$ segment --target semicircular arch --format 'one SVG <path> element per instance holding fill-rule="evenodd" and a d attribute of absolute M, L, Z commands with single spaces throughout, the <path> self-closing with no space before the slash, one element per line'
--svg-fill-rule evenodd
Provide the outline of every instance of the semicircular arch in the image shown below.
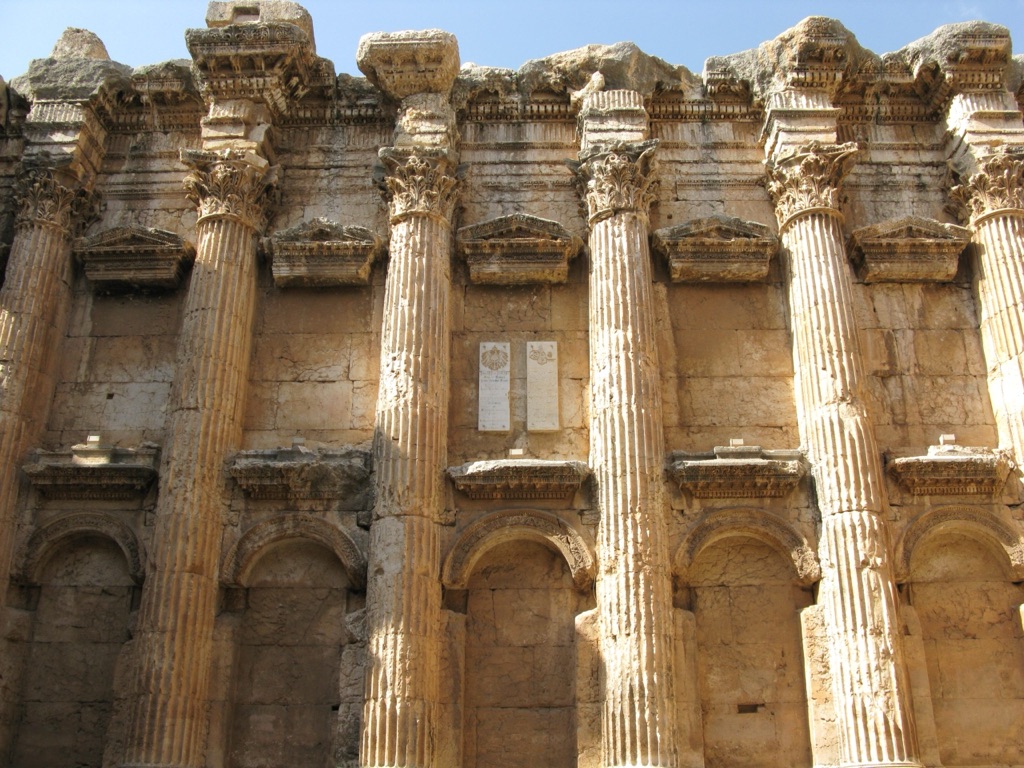
<path fill-rule="evenodd" d="M 130 576 L 137 584 L 141 584 L 145 576 L 145 552 L 142 544 L 130 526 L 115 516 L 102 513 L 74 513 L 49 520 L 35 530 L 24 549 L 20 574 L 29 584 L 38 582 L 42 569 L 56 549 L 70 540 L 92 536 L 106 538 L 114 542 L 124 555 Z"/>

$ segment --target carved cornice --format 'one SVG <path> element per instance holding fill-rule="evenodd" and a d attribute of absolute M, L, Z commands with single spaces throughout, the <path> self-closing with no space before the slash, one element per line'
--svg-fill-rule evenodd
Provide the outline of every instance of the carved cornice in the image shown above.
<path fill-rule="evenodd" d="M 360 507 L 370 489 L 370 451 L 353 448 L 313 451 L 299 444 L 289 448 L 240 452 L 229 468 L 230 474 L 249 497 L 254 499 L 297 500 L 325 499 L 338 500 L 354 500 L 356 507 Z"/>
<path fill-rule="evenodd" d="M 1002 488 L 1009 471 L 1009 463 L 1003 454 L 988 449 L 947 445 L 929 447 L 927 455 L 895 458 L 888 458 L 887 471 L 905 489 L 913 495 L 994 495 Z"/>
<path fill-rule="evenodd" d="M 97 291 L 119 291 L 137 289 L 173 289 L 179 285 L 185 270 L 194 258 L 194 247 L 172 232 L 150 228 L 131 226 L 113 228 L 76 242 L 74 250 L 92 287 Z"/>
<path fill-rule="evenodd" d="M 459 69 L 459 51 L 455 35 L 437 30 L 367 34 L 360 39 L 357 52 L 357 65 L 369 80 L 392 98 L 403 99 L 416 93 L 436 93 L 447 94 L 451 89 Z"/>
<path fill-rule="evenodd" d="M 668 259 L 672 282 L 750 282 L 763 281 L 767 278 L 771 258 L 778 248 L 778 239 L 767 226 L 721 215 L 691 220 L 683 224 L 655 231 L 652 235 L 652 247 Z"/>
<path fill-rule="evenodd" d="M 807 470 L 800 451 L 763 450 L 760 446 L 718 446 L 710 453 L 694 453 L 676 452 L 670 458 L 668 473 L 678 483 L 681 490 L 687 491 L 697 498 L 773 498 L 784 497 L 795 488 Z"/>
<path fill-rule="evenodd" d="M 448 473 L 458 491 L 473 499 L 566 499 L 576 493 L 590 473 L 590 469 L 584 462 L 522 459 L 471 462 L 448 469 Z"/>
<path fill-rule="evenodd" d="M 101 445 L 97 441 L 73 446 L 70 450 L 52 452 L 39 450 L 32 455 L 30 463 L 23 468 L 35 488 L 48 498 L 59 499 L 90 499 L 119 500 L 132 498 L 146 493 L 156 477 L 159 449 L 155 445 L 145 444 L 134 450 Z"/>
<path fill-rule="evenodd" d="M 570 164 L 576 172 L 579 185 L 586 204 L 588 221 L 591 226 L 600 221 L 623 212 L 635 213 L 646 218 L 657 194 L 655 151 L 658 145 L 658 139 L 642 142 L 625 142 L 606 145 L 597 145 L 582 156 L 579 163 Z"/>
<path fill-rule="evenodd" d="M 357 226 L 343 226 L 322 218 L 318 218 L 278 232 L 264 240 L 264 249 L 271 258 L 274 282 L 279 287 L 324 287 L 344 285 L 366 285 L 369 281 L 373 262 L 379 257 L 383 249 L 381 238 L 368 229 Z"/>
<path fill-rule="evenodd" d="M 199 221 L 209 217 L 229 217 L 257 231 L 262 231 L 267 223 L 277 178 L 277 166 L 269 167 L 266 160 L 252 153 L 226 150 L 219 152 L 196 150 L 181 150 L 181 161 L 192 168 L 183 183 L 187 198 L 198 207 Z"/>
<path fill-rule="evenodd" d="M 959 256 L 970 241 L 970 233 L 964 228 L 919 217 L 910 216 L 861 228 L 852 233 L 848 247 L 849 258 L 854 265 L 860 278 L 866 283 L 883 282 L 949 282 L 957 273 Z"/>
<path fill-rule="evenodd" d="M 466 258 L 471 283 L 484 284 L 517 285 L 535 283 L 564 283 L 568 275 L 568 262 L 577 255 L 582 247 L 582 240 L 556 222 L 525 214 L 517 213 L 462 228 L 457 233 L 458 252 Z"/>
<path fill-rule="evenodd" d="M 1020 215 L 1024 212 L 1024 145 L 1003 146 L 979 160 L 980 171 L 950 188 L 950 196 L 962 221 L 970 221 L 973 225 L 994 214 L 1005 211 Z"/>
<path fill-rule="evenodd" d="M 450 225 L 461 184 L 455 174 L 454 165 L 446 151 L 410 151 L 386 146 L 380 150 L 379 156 L 384 165 L 385 172 L 381 181 L 382 193 L 388 202 L 391 224 L 397 224 L 414 215 L 428 215 Z"/>
<path fill-rule="evenodd" d="M 792 218 L 803 213 L 822 211 L 837 213 L 840 203 L 840 184 L 854 163 L 858 149 L 856 143 L 829 144 L 813 141 L 766 161 L 766 167 L 768 176 L 767 189 L 774 203 L 781 230 Z"/>
<path fill-rule="evenodd" d="M 83 231 L 98 217 L 98 197 L 96 193 L 79 188 L 70 188 L 56 179 L 53 169 L 42 167 L 26 169 L 17 184 L 16 193 L 18 208 L 16 223 L 17 228 L 41 225 L 58 228 L 70 239 Z"/>

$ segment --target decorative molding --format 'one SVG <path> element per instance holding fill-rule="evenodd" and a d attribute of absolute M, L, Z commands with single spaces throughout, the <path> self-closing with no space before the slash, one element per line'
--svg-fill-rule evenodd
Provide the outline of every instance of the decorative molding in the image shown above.
<path fill-rule="evenodd" d="M 56 179 L 53 168 L 35 167 L 25 171 L 16 183 L 15 194 L 18 207 L 16 221 L 17 228 L 35 225 L 43 225 L 59 228 L 69 239 L 84 231 L 98 218 L 98 195 L 80 188 L 70 188 Z"/>
<path fill-rule="evenodd" d="M 618 213 L 628 212 L 647 217 L 651 205 L 656 198 L 657 190 L 655 152 L 659 142 L 655 139 L 642 142 L 619 142 L 605 145 L 599 144 L 582 155 L 579 163 L 570 163 L 570 167 L 575 171 L 580 189 L 586 204 L 588 222 L 591 226 Z"/>
<path fill-rule="evenodd" d="M 885 282 L 950 282 L 956 274 L 960 255 L 971 239 L 969 231 L 961 227 L 915 216 L 909 216 L 860 228 L 852 232 L 847 251 L 859 277 L 866 283 Z"/>
<path fill-rule="evenodd" d="M 582 240 L 556 222 L 521 213 L 515 213 L 459 229 L 456 240 L 459 253 L 468 261 L 470 281 L 475 284 L 504 285 L 518 285 L 536 283 L 563 283 L 567 280 L 569 261 L 577 255 L 582 247 Z"/>
<path fill-rule="evenodd" d="M 456 467 L 448 467 L 448 472 L 457 490 L 472 499 L 508 500 L 515 499 L 566 499 L 576 493 L 590 473 L 589 467 L 583 462 L 524 459 L 508 459 L 470 462 Z"/>
<path fill-rule="evenodd" d="M 270 167 L 266 160 L 251 152 L 228 150 L 213 152 L 201 150 L 181 150 L 180 161 L 192 168 L 185 178 L 183 185 L 187 198 L 197 206 L 200 221 L 212 217 L 231 218 L 259 232 L 266 227 L 277 178 L 277 166 Z"/>
<path fill-rule="evenodd" d="M 768 276 L 771 259 L 778 249 L 778 239 L 768 227 L 754 222 L 749 222 L 733 217 L 720 215 L 694 220 L 672 227 L 657 230 L 652 235 L 652 247 L 668 259 L 672 282 L 763 282 Z"/>
<path fill-rule="evenodd" d="M 454 34 L 436 30 L 367 34 L 360 40 L 356 55 L 357 65 L 370 81 L 391 97 L 400 100 L 415 94 L 428 93 L 448 94 L 460 68 L 458 44 Z"/>
<path fill-rule="evenodd" d="M 363 498 L 370 488 L 371 460 L 369 451 L 356 448 L 349 448 L 313 451 L 297 443 L 290 448 L 239 452 L 229 467 L 229 473 L 250 498 L 262 500 L 342 499 L 352 497 Z"/>
<path fill-rule="evenodd" d="M 594 580 L 596 572 L 595 558 L 586 542 L 577 531 L 557 516 L 536 510 L 505 510 L 489 514 L 468 526 L 453 544 L 442 567 L 442 583 L 448 589 L 466 589 L 475 567 L 484 554 L 497 545 L 518 540 L 535 541 L 549 545 L 562 554 L 568 566 L 577 589 L 581 591 L 589 589 Z"/>
<path fill-rule="evenodd" d="M 380 180 L 382 193 L 389 204 L 390 223 L 397 224 L 414 215 L 428 215 L 447 223 L 451 222 L 461 184 L 454 174 L 455 170 L 446 151 L 412 150 L 385 147 L 378 151 L 386 172 Z"/>
<path fill-rule="evenodd" d="M 40 571 L 55 548 L 68 539 L 81 537 L 98 536 L 110 539 L 120 548 L 126 559 L 130 576 L 136 583 L 141 584 L 145 577 L 145 549 L 130 526 L 113 515 L 101 513 L 72 513 L 48 521 L 35 530 L 27 543 L 20 559 L 21 564 L 20 577 L 27 583 L 37 583 L 40 577 Z"/>
<path fill-rule="evenodd" d="M 680 489 L 688 492 L 696 498 L 782 498 L 793 490 L 807 472 L 802 452 L 789 450 L 765 450 L 758 446 L 716 446 L 712 452 L 704 453 L 677 452 L 671 455 L 668 473 L 679 485 Z"/>
<path fill-rule="evenodd" d="M 838 212 L 840 201 L 840 184 L 855 162 L 858 149 L 856 143 L 830 144 L 812 141 L 770 159 L 765 163 L 768 176 L 767 188 L 774 204 L 781 231 L 790 220 L 801 213 L 819 211 Z"/>
<path fill-rule="evenodd" d="M 1001 490 L 1010 469 L 1008 458 L 1001 453 L 990 449 L 952 445 L 930 446 L 925 456 L 887 458 L 887 471 L 906 490 L 915 496 L 932 495 L 995 495 Z"/>
<path fill-rule="evenodd" d="M 278 232 L 263 240 L 265 252 L 271 257 L 273 280 L 278 287 L 325 287 L 347 285 L 365 285 L 369 283 L 372 266 L 383 251 L 382 240 L 369 229 L 357 226 L 343 226 L 323 218 L 317 218 Z"/>
<path fill-rule="evenodd" d="M 75 445 L 70 450 L 53 452 L 40 450 L 33 452 L 30 463 L 22 468 L 35 488 L 46 498 L 56 499 L 124 500 L 146 494 L 158 474 L 159 448 L 153 444 L 145 444 L 133 449 L 101 445 L 98 440 Z"/>
<path fill-rule="evenodd" d="M 87 238 L 77 240 L 73 248 L 93 289 L 97 291 L 119 291 L 137 289 L 173 289 L 179 285 L 186 269 L 194 259 L 195 248 L 177 235 L 165 230 L 133 226 L 112 228 Z"/>
<path fill-rule="evenodd" d="M 814 547 L 787 522 L 769 513 L 754 509 L 731 509 L 711 512 L 689 531 L 677 551 L 673 561 L 674 573 L 686 583 L 690 582 L 690 569 L 694 560 L 704 548 L 717 541 L 733 536 L 747 536 L 758 540 L 768 545 L 791 560 L 800 583 L 812 584 L 821 579 L 820 565 Z"/>
<path fill-rule="evenodd" d="M 228 586 L 244 586 L 252 568 L 269 546 L 282 540 L 305 539 L 319 543 L 336 554 L 345 571 L 351 586 L 357 590 L 365 589 L 367 564 L 365 557 L 357 544 L 344 530 L 320 517 L 301 513 L 290 513 L 259 522 L 244 532 L 237 542 L 226 553 L 221 564 L 221 583 Z"/>
<path fill-rule="evenodd" d="M 962 221 L 975 224 L 993 214 L 1004 211 L 1011 211 L 1018 216 L 1024 214 L 1024 145 L 1004 145 L 979 160 L 979 171 L 951 187 L 950 196 Z"/>

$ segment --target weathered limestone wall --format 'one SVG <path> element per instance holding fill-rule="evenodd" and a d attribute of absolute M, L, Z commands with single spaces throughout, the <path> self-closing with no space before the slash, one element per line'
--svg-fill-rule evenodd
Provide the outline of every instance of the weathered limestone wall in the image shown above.
<path fill-rule="evenodd" d="M 622 43 L 556 54 L 515 71 L 459 65 L 457 40 L 439 30 L 368 34 L 357 53 L 365 78 L 341 74 L 315 50 L 312 18 L 292 1 L 212 2 L 204 27 L 186 33 L 192 59 L 131 69 L 112 62 L 92 33 L 69 29 L 51 56 L 0 88 L 0 306 L 0 568 L 10 576 L 0 609 L 0 764 L 43 767 L 526 766 L 733 768 L 740 766 L 997 766 L 1024 762 L 1024 592 L 1024 333 L 1023 63 L 1002 26 L 977 22 L 950 26 L 883 58 L 863 49 L 838 22 L 813 16 L 752 51 L 709 59 L 700 76 Z"/>

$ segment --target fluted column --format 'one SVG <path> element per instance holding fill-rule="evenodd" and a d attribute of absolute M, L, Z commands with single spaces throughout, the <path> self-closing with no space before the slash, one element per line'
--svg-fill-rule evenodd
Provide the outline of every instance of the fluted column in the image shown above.
<path fill-rule="evenodd" d="M 447 461 L 448 385 L 452 233 L 451 222 L 458 184 L 445 151 L 382 149 L 391 222 L 390 261 L 386 282 L 381 351 L 381 368 L 375 430 L 376 507 L 370 533 L 370 577 L 368 586 L 369 664 L 361 748 L 361 764 L 374 767 L 433 766 L 432 739 L 439 686 L 440 624 L 441 609 L 439 520 L 443 509 L 443 474 Z"/>
<path fill-rule="evenodd" d="M 978 172 L 969 176 L 951 191 L 953 198 L 963 205 L 970 222 L 977 261 L 975 280 L 979 312 L 980 331 L 986 363 L 991 400 L 996 419 L 1000 446 L 1012 449 L 1018 463 L 1024 462 L 1024 145 L 1003 147 L 978 161 Z"/>
<path fill-rule="evenodd" d="M 649 248 L 649 211 L 656 141 L 596 146 L 582 154 L 580 172 L 584 182 L 590 229 L 590 369 L 591 397 L 590 462 L 594 469 L 599 511 L 597 603 L 604 671 L 603 766 L 676 766 L 671 585 L 667 539 L 667 509 L 662 483 L 664 441 Z"/>
<path fill-rule="evenodd" d="M 223 469 L 225 458 L 239 444 L 251 345 L 256 283 L 256 242 L 266 222 L 266 205 L 273 174 L 265 160 L 251 153 L 189 151 L 182 157 L 193 169 L 184 180 L 188 197 L 198 206 L 197 247 L 178 345 L 156 512 L 152 565 L 143 594 L 136 636 L 137 664 L 126 752 L 126 766 L 197 767 L 205 765 L 208 697 L 223 507 L 226 503 Z"/>
<path fill-rule="evenodd" d="M 820 545 L 822 580 L 819 595 L 827 627 L 834 702 L 840 739 L 840 763 L 845 766 L 919 765 L 890 553 L 891 546 L 884 516 L 886 501 L 879 455 L 864 400 L 863 366 L 854 318 L 852 292 L 838 206 L 839 184 L 854 160 L 856 146 L 810 142 L 768 161 L 769 190 L 775 202 L 787 271 L 790 321 L 793 336 L 799 428 L 811 464 L 822 521 Z"/>
<path fill-rule="evenodd" d="M 56 179 L 52 170 L 40 168 L 28 172 L 20 183 L 16 231 L 0 296 L 0 573 L 10 573 L 16 523 L 17 475 L 26 451 L 36 443 L 45 425 L 45 416 L 54 387 L 54 369 L 60 340 L 66 332 L 70 307 L 72 274 L 71 247 L 73 235 L 87 224 L 93 209 L 93 197 L 80 189 L 70 188 Z M 0 607 L 6 601 L 6 590 L 0 590 Z"/>

